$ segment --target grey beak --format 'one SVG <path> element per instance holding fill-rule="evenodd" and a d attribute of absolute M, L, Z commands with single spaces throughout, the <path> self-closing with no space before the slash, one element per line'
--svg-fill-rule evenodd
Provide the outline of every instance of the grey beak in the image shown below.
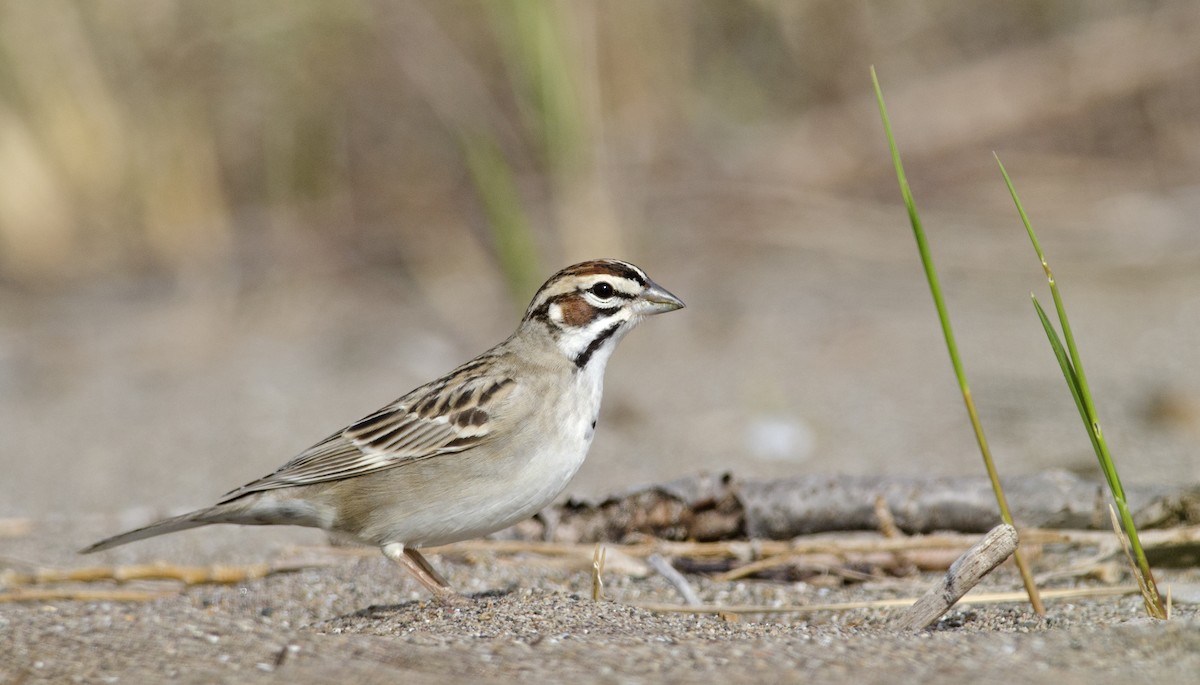
<path fill-rule="evenodd" d="M 677 297 L 651 280 L 642 295 L 642 301 L 638 307 L 642 315 L 652 315 L 677 310 L 685 307 L 684 303 Z"/>

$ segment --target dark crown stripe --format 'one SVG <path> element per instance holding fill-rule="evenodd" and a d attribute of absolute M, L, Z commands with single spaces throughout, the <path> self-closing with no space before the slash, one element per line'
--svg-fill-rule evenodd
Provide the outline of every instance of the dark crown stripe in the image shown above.
<path fill-rule="evenodd" d="M 644 273 L 637 269 L 623 263 L 613 264 L 613 269 L 614 275 L 626 278 L 635 282 L 644 287 L 648 284 Z"/>
<path fill-rule="evenodd" d="M 600 260 L 573 265 L 551 278 L 551 282 L 563 276 L 584 276 L 606 274 L 630 279 L 644 286 L 648 283 L 645 274 L 635 267 L 629 264 L 615 260 Z"/>
<path fill-rule="evenodd" d="M 612 324 L 600 332 L 588 345 L 585 349 L 576 356 L 574 362 L 577 368 L 581 369 L 585 367 L 596 351 L 610 338 L 615 334 L 622 324 L 622 321 L 617 321 Z"/>

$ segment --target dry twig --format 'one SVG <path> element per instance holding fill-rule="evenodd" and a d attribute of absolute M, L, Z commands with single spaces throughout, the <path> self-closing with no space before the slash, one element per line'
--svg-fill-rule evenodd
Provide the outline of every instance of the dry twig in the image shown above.
<path fill-rule="evenodd" d="M 896 624 L 899 630 L 922 630 L 937 620 L 984 577 L 1016 551 L 1018 543 L 1018 537 L 1015 527 L 1003 524 L 996 527 L 978 543 L 956 560 L 940 581 L 902 614 Z"/>
<path fill-rule="evenodd" d="M 647 557 L 647 562 L 675 588 L 684 599 L 685 603 L 691 606 L 697 606 L 704 604 L 694 589 L 683 575 L 665 558 L 658 554 L 652 554 Z"/>

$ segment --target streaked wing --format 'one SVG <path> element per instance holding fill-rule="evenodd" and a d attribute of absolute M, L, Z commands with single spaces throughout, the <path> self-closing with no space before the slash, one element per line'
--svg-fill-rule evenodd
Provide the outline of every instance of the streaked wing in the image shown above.
<path fill-rule="evenodd" d="M 226 494 L 220 501 L 227 502 L 253 492 L 351 478 L 444 454 L 459 452 L 485 443 L 494 435 L 493 428 L 503 421 L 506 401 L 516 384 L 506 376 L 491 374 L 477 375 L 484 365 L 477 360 L 461 367 L 444 378 L 417 389 L 388 406 L 364 418 L 313 446 L 273 473 Z"/>

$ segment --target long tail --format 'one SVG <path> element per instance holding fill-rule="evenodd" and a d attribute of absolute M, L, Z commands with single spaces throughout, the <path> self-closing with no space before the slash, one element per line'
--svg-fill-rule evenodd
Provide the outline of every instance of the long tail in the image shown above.
<path fill-rule="evenodd" d="M 227 505 L 218 505 L 162 520 L 144 527 L 122 533 L 97 542 L 79 551 L 82 555 L 104 550 L 139 540 L 216 523 L 235 522 Z"/>

